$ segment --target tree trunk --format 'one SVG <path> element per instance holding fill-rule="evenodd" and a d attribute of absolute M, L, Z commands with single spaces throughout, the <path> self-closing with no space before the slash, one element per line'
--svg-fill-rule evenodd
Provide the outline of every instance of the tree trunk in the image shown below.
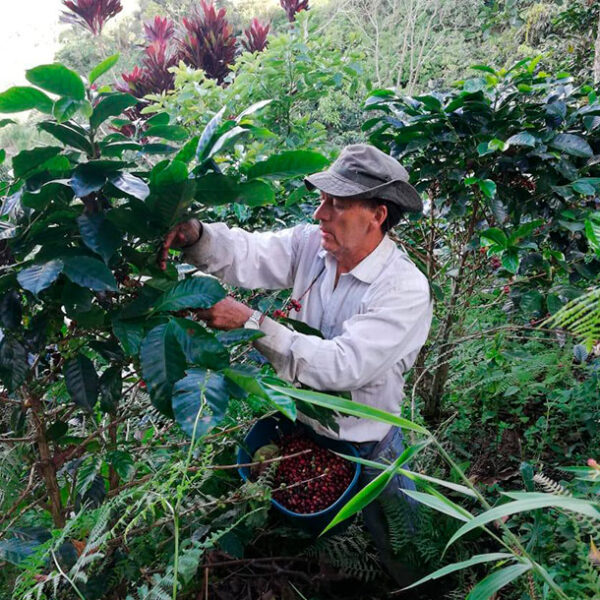
<path fill-rule="evenodd" d="M 600 13 L 599 18 L 597 31 L 597 35 L 595 43 L 594 68 L 593 66 L 594 82 L 596 84 L 600 83 Z"/>
<path fill-rule="evenodd" d="M 36 398 L 32 398 L 31 403 L 32 415 L 37 434 L 37 443 L 40 461 L 39 462 L 41 473 L 45 483 L 49 501 L 49 506 L 53 521 L 56 528 L 63 528 L 65 525 L 65 519 L 60 495 L 60 491 L 56 476 L 56 469 L 51 454 L 48 442 L 43 411 L 40 401 Z"/>

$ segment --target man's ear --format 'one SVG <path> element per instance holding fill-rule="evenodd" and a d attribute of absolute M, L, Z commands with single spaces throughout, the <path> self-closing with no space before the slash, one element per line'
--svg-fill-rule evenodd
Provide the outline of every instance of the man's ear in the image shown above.
<path fill-rule="evenodd" d="M 388 207 L 384 204 L 378 204 L 375 210 L 374 216 L 380 228 L 383 223 L 384 223 L 387 218 L 388 214 Z"/>

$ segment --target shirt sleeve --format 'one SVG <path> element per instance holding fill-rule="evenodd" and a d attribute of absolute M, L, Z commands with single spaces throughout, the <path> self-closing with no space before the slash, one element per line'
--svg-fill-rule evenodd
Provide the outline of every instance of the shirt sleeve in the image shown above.
<path fill-rule="evenodd" d="M 406 282 L 400 282 L 374 295 L 364 313 L 355 315 L 346 321 L 340 335 L 328 340 L 291 331 L 281 324 L 269 318 L 264 319 L 261 329 L 266 335 L 255 342 L 256 346 L 270 361 L 280 377 L 292 382 L 297 382 L 319 390 L 342 391 L 356 390 L 376 380 L 395 364 L 404 360 L 406 369 L 412 366 L 412 361 L 405 361 L 407 357 L 414 356 L 426 341 L 432 317 L 432 305 L 426 279 L 422 277 Z"/>
<path fill-rule="evenodd" d="M 184 250 L 184 258 L 205 272 L 214 275 L 228 284 L 249 289 L 261 288 L 270 289 L 285 289 L 291 287 L 293 282 L 295 258 L 302 234 L 302 226 L 275 232 L 248 232 L 238 228 L 230 228 L 223 223 L 204 224 L 200 241 Z"/>

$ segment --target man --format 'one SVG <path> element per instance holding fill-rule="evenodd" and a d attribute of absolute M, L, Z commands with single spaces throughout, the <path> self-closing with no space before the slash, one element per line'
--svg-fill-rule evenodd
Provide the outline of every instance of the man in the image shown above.
<path fill-rule="evenodd" d="M 270 361 L 279 376 L 293 383 L 301 383 L 317 390 L 350 392 L 354 401 L 376 407 L 398 415 L 403 397 L 404 374 L 413 364 L 427 337 L 432 317 L 432 307 L 427 279 L 385 233 L 407 212 L 422 212 L 420 195 L 408 182 L 408 173 L 396 160 L 370 145 L 357 144 L 346 147 L 328 170 L 305 178 L 306 187 L 321 191 L 321 203 L 313 215 L 320 225 L 301 225 L 278 232 L 251 233 L 219 223 L 203 224 L 195 220 L 178 225 L 166 238 L 159 260 L 164 268 L 169 247 L 182 248 L 187 261 L 233 285 L 246 288 L 293 289 L 290 316 L 321 331 L 325 339 L 292 331 L 282 324 L 229 297 L 198 314 L 212 327 L 218 329 L 259 328 L 265 335 L 254 344 Z M 322 434 L 356 443 L 363 457 L 394 460 L 403 449 L 401 431 L 386 424 L 352 417 L 338 417 L 338 434 L 301 415 L 300 419 Z M 387 538 L 379 508 L 375 504 L 364 516 L 386 563 L 390 562 L 383 538 Z M 398 478 L 387 492 L 402 497 L 401 488 L 413 487 L 410 482 Z"/>

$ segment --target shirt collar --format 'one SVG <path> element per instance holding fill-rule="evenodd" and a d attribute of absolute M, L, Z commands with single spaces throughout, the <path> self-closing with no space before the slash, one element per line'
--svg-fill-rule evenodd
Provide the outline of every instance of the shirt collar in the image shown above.
<path fill-rule="evenodd" d="M 348 273 L 352 275 L 356 278 L 365 283 L 370 284 L 379 276 L 385 265 L 389 257 L 396 247 L 395 244 L 386 234 L 377 247 Z M 329 257 L 334 263 L 335 259 L 322 247 L 318 254 L 320 258 Z"/>

